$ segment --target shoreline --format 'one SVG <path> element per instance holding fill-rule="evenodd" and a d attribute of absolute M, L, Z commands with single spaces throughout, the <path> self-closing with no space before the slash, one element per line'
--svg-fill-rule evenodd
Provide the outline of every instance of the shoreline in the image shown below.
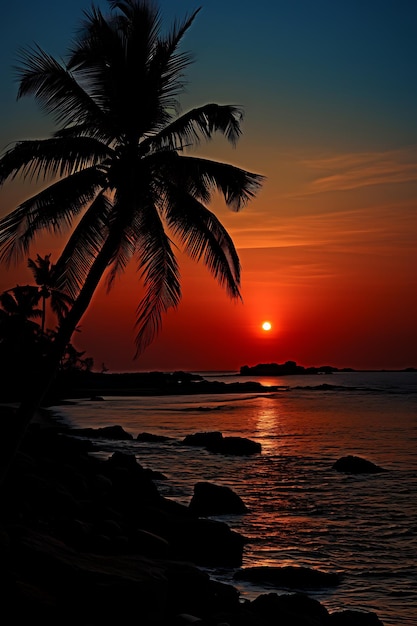
<path fill-rule="evenodd" d="M 360 611 L 342 611 L 329 614 L 323 605 L 300 592 L 278 595 L 268 588 L 254 600 L 242 600 L 235 586 L 215 582 L 201 570 L 211 558 L 216 567 L 239 567 L 244 541 L 226 525 L 193 515 L 188 508 L 160 496 L 153 482 L 152 471 L 143 469 L 133 456 L 118 452 L 105 461 L 90 455 L 92 442 L 71 436 L 71 430 L 60 423 L 51 407 L 39 409 L 30 426 L 22 449 L 13 466 L 9 488 L 3 496 L 4 509 L 0 517 L 0 552 L 3 556 L 2 571 L 6 593 L 6 603 L 11 602 L 17 621 L 40 620 L 45 626 L 60 625 L 101 626 L 116 622 L 124 626 L 130 623 L 133 615 L 148 626 L 182 626 L 197 621 L 204 626 L 217 626 L 227 623 L 237 626 L 272 626 L 278 622 L 283 625 L 345 626 L 347 619 L 362 626 L 383 626 L 375 613 Z"/>

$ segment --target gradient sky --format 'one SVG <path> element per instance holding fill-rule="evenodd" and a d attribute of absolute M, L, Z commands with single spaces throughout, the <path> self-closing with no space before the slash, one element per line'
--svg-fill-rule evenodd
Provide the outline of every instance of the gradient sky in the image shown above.
<path fill-rule="evenodd" d="M 141 293 L 133 265 L 109 295 L 100 290 L 72 343 L 94 358 L 97 370 L 103 362 L 110 371 L 147 370 L 237 370 L 243 365 L 291 360 L 305 366 L 329 365 L 359 369 L 399 369 L 417 366 L 417 6 L 416 0 L 284 0 L 251 2 L 243 0 L 163 0 L 159 3 L 167 24 L 202 7 L 182 46 L 195 54 L 195 63 L 189 68 L 187 92 L 182 100 L 184 109 L 210 102 L 244 105 L 243 138 L 234 150 L 221 137 L 199 151 L 206 156 L 230 162 L 266 176 L 265 184 L 256 199 L 238 214 L 230 212 L 218 198 L 211 206 L 231 234 L 242 263 L 242 303 L 230 301 L 205 268 L 180 256 L 183 296 L 179 308 L 165 315 L 161 334 L 137 361 L 133 361 L 135 312 Z M 47 136 L 53 127 L 30 98 L 17 102 L 13 70 L 19 47 L 37 44 L 56 57 L 64 57 L 84 11 L 92 5 L 86 0 L 37 1 L 8 3 L 2 10 L 0 69 L 1 102 L 0 147 L 19 139 Z M 35 189 L 15 183 L 1 188 L 0 213 L 6 214 Z M 18 270 L 0 269 L 0 291 L 32 280 L 24 261 Z M 50 239 L 35 244 L 31 255 L 52 253 L 52 261 L 58 257 L 59 245 Z M 270 320 L 272 331 L 261 331 L 262 321 Z M 107 12 L 107 1 L 94 3 Z"/>

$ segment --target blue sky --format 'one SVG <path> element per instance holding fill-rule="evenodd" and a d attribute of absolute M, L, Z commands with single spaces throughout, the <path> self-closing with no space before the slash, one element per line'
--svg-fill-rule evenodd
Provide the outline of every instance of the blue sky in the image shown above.
<path fill-rule="evenodd" d="M 168 22 L 189 13 L 199 6 L 203 7 L 184 43 L 196 54 L 196 62 L 189 74 L 193 97 L 206 101 L 209 94 L 215 101 L 236 99 L 245 105 L 254 132 L 269 136 L 271 130 L 285 142 L 321 142 L 326 146 L 338 141 L 355 149 L 370 141 L 382 148 L 416 142 L 417 71 L 417 3 L 413 0 L 317 0 L 284 0 L 273 2 L 226 1 L 162 0 L 160 7 Z M 1 49 L 2 139 L 19 137 L 22 126 L 21 109 L 27 117 L 32 107 L 22 102 L 16 107 L 12 67 L 19 47 L 37 43 L 52 55 L 63 56 L 85 9 L 90 7 L 90 2 L 77 0 L 42 1 L 9 3 L 4 7 L 0 43 Z M 108 3 L 101 0 L 95 3 L 107 12 Z"/>

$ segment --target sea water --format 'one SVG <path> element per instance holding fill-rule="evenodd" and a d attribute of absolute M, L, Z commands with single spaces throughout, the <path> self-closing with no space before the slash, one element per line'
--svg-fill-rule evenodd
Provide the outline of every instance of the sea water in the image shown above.
<path fill-rule="evenodd" d="M 206 379 L 227 382 L 255 380 L 280 389 L 265 394 L 249 393 L 122 397 L 105 396 L 93 402 L 88 399 L 53 408 L 61 419 L 75 427 L 100 427 L 118 424 L 135 437 L 132 441 L 106 442 L 103 456 L 118 450 L 134 453 L 141 465 L 163 473 L 167 479 L 157 482 L 161 495 L 189 505 L 196 482 L 207 481 L 231 487 L 249 508 L 247 514 L 216 517 L 250 540 L 244 548 L 243 567 L 256 565 L 303 566 L 342 574 L 342 583 L 337 587 L 306 591 L 332 611 L 347 609 L 374 611 L 386 626 L 417 625 L 417 372 L 336 373 L 329 375 L 242 378 L 232 373 L 201 373 Z M 218 455 L 182 444 L 187 434 L 220 430 L 224 435 L 247 437 L 262 444 L 262 453 L 247 457 Z M 334 461 L 345 455 L 362 456 L 388 471 L 375 474 L 341 474 L 333 469 Z M 287 593 L 295 591 L 233 581 L 233 569 L 209 570 L 212 577 L 238 587 L 242 598 L 250 599 L 267 592 Z M 152 443 L 135 441 L 142 431 L 170 438 Z"/>

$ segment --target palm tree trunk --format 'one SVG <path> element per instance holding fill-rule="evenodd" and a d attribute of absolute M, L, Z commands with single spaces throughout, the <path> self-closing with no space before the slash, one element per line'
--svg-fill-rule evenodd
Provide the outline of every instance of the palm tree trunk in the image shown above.
<path fill-rule="evenodd" d="M 42 335 L 43 337 L 45 332 L 46 312 L 46 298 L 44 294 L 42 297 L 42 312 L 41 327 Z"/>
<path fill-rule="evenodd" d="M 19 449 L 27 429 L 35 414 L 41 405 L 56 373 L 65 350 L 75 330 L 88 307 L 112 256 L 114 245 L 113 239 L 108 238 L 105 243 L 91 268 L 82 288 L 71 309 L 61 322 L 50 352 L 34 373 L 30 383 L 24 391 L 21 403 L 15 414 L 13 424 L 3 443 L 0 458 L 0 487 L 6 478 L 11 465 Z"/>

